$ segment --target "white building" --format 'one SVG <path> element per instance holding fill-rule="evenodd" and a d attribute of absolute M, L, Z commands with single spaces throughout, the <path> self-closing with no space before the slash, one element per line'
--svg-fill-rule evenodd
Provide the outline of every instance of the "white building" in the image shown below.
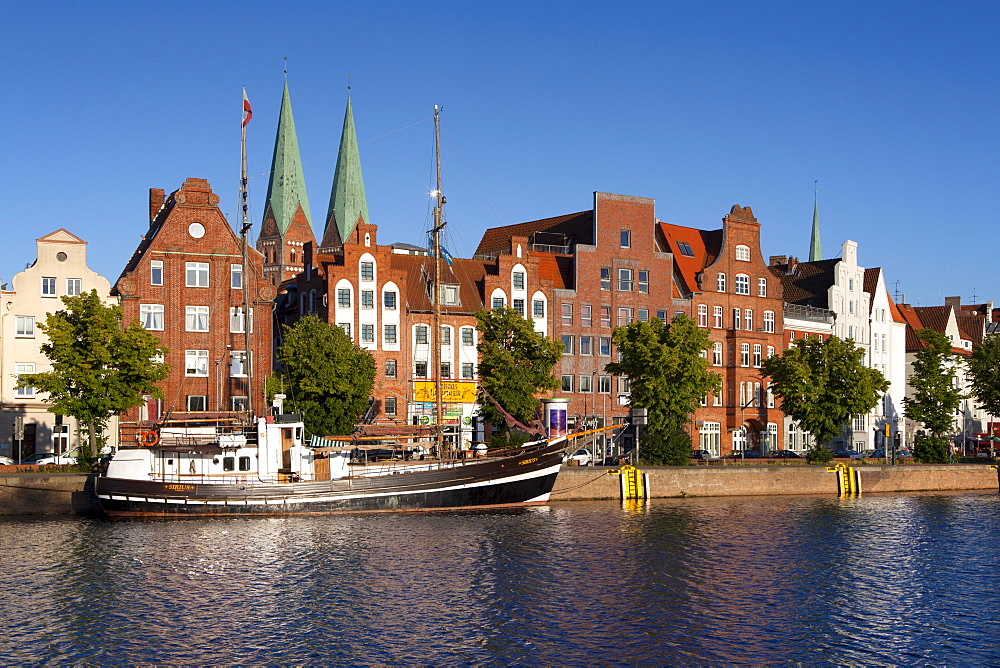
<path fill-rule="evenodd" d="M 891 384 L 868 418 L 873 441 L 866 440 L 866 449 L 887 447 L 886 438 L 892 444 L 901 445 L 906 442 L 906 425 L 903 417 L 904 407 L 902 401 L 906 392 L 906 324 L 894 302 L 889 297 L 882 268 L 873 268 L 865 270 L 865 290 L 870 296 L 870 331 L 871 345 L 868 359 L 870 367 L 879 370 Z"/>
<path fill-rule="evenodd" d="M 109 304 L 113 304 L 108 280 L 89 269 L 86 259 L 86 243 L 63 228 L 36 240 L 37 258 L 30 266 L 13 277 L 10 289 L 0 292 L 3 307 L 0 316 L 0 419 L 0 453 L 18 460 L 18 444 L 21 459 L 37 452 L 65 452 L 75 449 L 80 443 L 75 420 L 69 416 L 58 416 L 49 411 L 49 405 L 43 402 L 45 395 L 30 388 L 15 389 L 19 375 L 51 370 L 48 358 L 43 355 L 39 347 L 48 341 L 38 324 L 44 324 L 47 314 L 65 308 L 60 297 L 76 295 L 94 290 Z"/>

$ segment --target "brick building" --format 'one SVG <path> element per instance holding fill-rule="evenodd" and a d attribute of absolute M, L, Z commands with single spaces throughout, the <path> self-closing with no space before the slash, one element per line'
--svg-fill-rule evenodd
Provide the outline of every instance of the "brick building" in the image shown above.
<path fill-rule="evenodd" d="M 122 419 L 155 419 L 168 412 L 173 416 L 186 412 L 247 410 L 263 413 L 263 381 L 271 367 L 271 308 L 276 289 L 262 275 L 263 256 L 248 248 L 249 276 L 243 276 L 242 243 L 218 207 L 219 199 L 205 179 L 187 178 L 182 187 L 165 197 L 162 189 L 149 190 L 149 228 L 110 293 L 120 299 L 126 322 L 138 318 L 145 328 L 157 335 L 169 350 L 165 359 L 173 371 L 163 385 L 165 400 L 151 400 Z M 250 301 L 250 352 L 247 356 L 243 281 L 247 280 Z M 254 388 L 248 388 L 248 367 L 252 363 Z"/>

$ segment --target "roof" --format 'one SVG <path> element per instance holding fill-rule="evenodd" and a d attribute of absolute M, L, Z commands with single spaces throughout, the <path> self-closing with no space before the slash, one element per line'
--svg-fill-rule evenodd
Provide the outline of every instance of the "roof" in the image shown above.
<path fill-rule="evenodd" d="M 500 227 L 490 228 L 485 231 L 475 254 L 486 254 L 510 249 L 510 238 L 517 236 L 529 237 L 537 233 L 550 233 L 554 235 L 566 235 L 573 243 L 594 244 L 593 217 L 593 210 L 580 212 Z M 545 243 L 543 240 L 535 243 Z"/>
<path fill-rule="evenodd" d="M 538 279 L 543 280 L 551 280 L 555 289 L 575 289 L 575 279 L 573 274 L 574 266 L 573 257 L 568 255 L 554 255 L 545 253 L 529 251 L 528 256 L 538 258 Z"/>
<path fill-rule="evenodd" d="M 312 223 L 289 94 L 287 80 L 284 86 L 265 205 L 264 218 L 268 217 L 269 210 L 275 221 L 279 235 L 284 236 L 300 206 L 311 228 Z"/>
<path fill-rule="evenodd" d="M 324 247 L 339 245 L 346 241 L 354 230 L 359 219 L 371 224 L 368 212 L 357 139 L 355 129 L 351 101 L 348 97 L 340 145 L 322 243 Z"/>
<path fill-rule="evenodd" d="M 667 246 L 666 250 L 674 255 L 675 277 L 674 296 L 679 298 L 683 296 L 679 283 L 683 285 L 683 293 L 689 295 L 700 290 L 698 283 L 698 274 L 706 267 L 713 263 L 718 256 L 722 241 L 722 229 L 708 231 L 660 222 L 659 227 Z M 686 252 L 689 247 L 691 254 Z M 688 247 L 682 248 L 685 243 Z"/>
<path fill-rule="evenodd" d="M 830 259 L 813 262 L 802 262 L 794 263 L 789 273 L 789 264 L 772 265 L 771 270 L 782 282 L 785 302 L 825 309 L 829 309 L 828 300 L 828 291 L 835 281 L 834 269 L 840 259 Z"/>
<path fill-rule="evenodd" d="M 483 307 L 481 284 L 486 273 L 485 262 L 477 260 L 455 258 L 450 264 L 446 262 L 441 262 L 441 284 L 459 284 L 459 292 L 460 306 L 449 306 L 442 304 L 442 313 L 473 313 Z M 405 273 L 407 277 L 405 292 L 406 305 L 409 310 L 430 312 L 433 308 L 428 292 L 430 280 L 434 270 L 434 259 L 428 256 L 401 254 L 391 254 L 392 269 Z"/>

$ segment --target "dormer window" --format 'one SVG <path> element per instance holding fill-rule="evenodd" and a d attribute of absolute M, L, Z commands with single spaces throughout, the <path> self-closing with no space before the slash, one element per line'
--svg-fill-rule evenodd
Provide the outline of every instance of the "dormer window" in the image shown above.
<path fill-rule="evenodd" d="M 456 306 L 460 305 L 459 296 L 459 285 L 440 285 L 440 292 L 441 304 L 445 306 Z"/>
<path fill-rule="evenodd" d="M 750 250 L 749 246 L 743 245 L 737 245 L 735 248 L 735 259 L 738 261 L 750 261 Z"/>

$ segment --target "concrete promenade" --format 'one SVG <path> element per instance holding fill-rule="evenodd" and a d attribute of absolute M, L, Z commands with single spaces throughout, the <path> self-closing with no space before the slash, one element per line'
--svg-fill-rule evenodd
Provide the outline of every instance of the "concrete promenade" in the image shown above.
<path fill-rule="evenodd" d="M 837 495 L 837 477 L 822 466 L 794 465 L 701 465 L 676 467 L 640 467 L 649 476 L 651 497 L 797 495 L 805 494 Z M 93 490 L 93 479 L 86 474 L 62 473 L 0 474 L 0 515 L 55 515 L 94 514 L 100 512 Z M 987 464 L 933 465 L 907 464 L 898 466 L 862 465 L 856 467 L 860 472 L 862 494 L 923 491 L 998 490 L 998 473 Z M 607 475 L 611 468 L 564 466 L 551 497 L 553 501 L 573 500 L 620 499 L 619 475 Z"/>

